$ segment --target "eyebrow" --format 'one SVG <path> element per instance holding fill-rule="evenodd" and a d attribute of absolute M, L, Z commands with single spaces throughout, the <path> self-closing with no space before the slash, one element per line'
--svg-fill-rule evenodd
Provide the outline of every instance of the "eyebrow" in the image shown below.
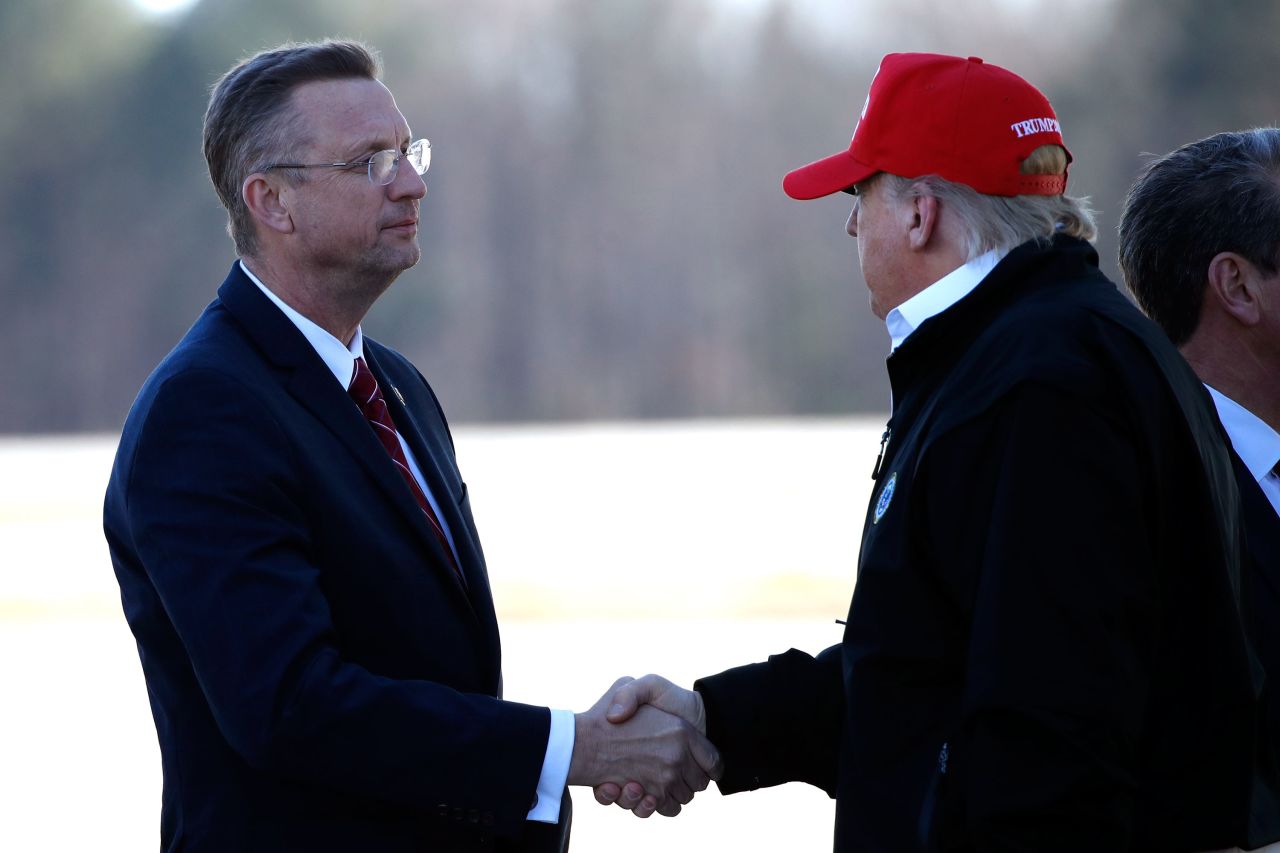
<path fill-rule="evenodd" d="M 386 148 L 383 140 L 367 140 L 354 143 L 343 150 L 344 155 L 343 159 L 350 161 L 361 156 L 370 155 Z"/>
<path fill-rule="evenodd" d="M 348 155 L 347 160 L 366 154 L 370 155 L 383 150 L 401 150 L 409 145 L 413 139 L 411 130 L 407 129 L 401 137 L 402 141 L 389 143 L 387 137 L 381 137 L 361 142 L 354 143 L 345 150 Z"/>

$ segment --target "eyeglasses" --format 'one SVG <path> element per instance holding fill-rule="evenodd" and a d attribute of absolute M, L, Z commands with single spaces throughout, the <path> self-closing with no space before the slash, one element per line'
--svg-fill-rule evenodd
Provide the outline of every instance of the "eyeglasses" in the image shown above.
<path fill-rule="evenodd" d="M 380 151 L 365 160 L 346 162 L 311 164 L 285 163 L 276 163 L 262 167 L 260 171 L 283 168 L 295 169 L 312 168 L 353 168 L 359 166 L 366 166 L 369 181 L 376 186 L 386 186 L 394 180 L 401 160 L 406 158 L 417 174 L 422 175 L 428 170 L 431 160 L 431 149 L 429 140 L 423 138 L 412 142 L 404 153 L 391 149 Z"/>

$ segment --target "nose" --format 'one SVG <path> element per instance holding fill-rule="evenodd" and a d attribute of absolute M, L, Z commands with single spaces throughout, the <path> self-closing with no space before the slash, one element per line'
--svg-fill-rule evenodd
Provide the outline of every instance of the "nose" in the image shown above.
<path fill-rule="evenodd" d="M 857 231 L 857 223 L 856 223 L 858 208 L 858 202 L 855 200 L 853 208 L 846 224 L 846 231 L 848 235 L 855 238 L 858 236 Z"/>
<path fill-rule="evenodd" d="M 402 156 L 396 166 L 396 175 L 394 179 L 387 187 L 390 198 L 394 200 L 403 198 L 420 199 L 426 195 L 427 189 L 423 177 L 417 173 L 410 163 L 408 157 Z"/>

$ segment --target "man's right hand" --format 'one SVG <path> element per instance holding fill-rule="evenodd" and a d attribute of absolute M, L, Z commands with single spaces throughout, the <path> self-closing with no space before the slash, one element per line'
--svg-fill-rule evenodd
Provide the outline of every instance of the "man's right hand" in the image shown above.
<path fill-rule="evenodd" d="M 651 674 L 635 680 L 623 679 L 615 684 L 607 716 L 609 723 L 622 724 L 631 719 L 647 705 L 682 719 L 704 737 L 706 730 L 705 709 L 701 696 L 694 691 L 684 689 L 659 676 Z M 609 782 L 596 785 L 593 790 L 597 801 L 604 805 L 615 804 L 631 811 L 639 817 L 649 817 L 655 810 L 670 817 L 679 812 L 679 805 L 662 804 L 651 788 L 635 777 L 629 777 L 625 785 Z M 717 771 L 711 778 L 720 779 L 720 766 L 717 758 Z"/>
<path fill-rule="evenodd" d="M 654 812 L 673 817 L 696 793 L 705 789 L 711 779 L 721 778 L 720 754 L 706 739 L 700 724 L 701 698 L 652 675 L 636 681 L 626 678 L 618 680 L 591 709 L 575 716 L 575 741 L 567 783 L 595 786 L 597 799 L 603 803 L 601 791 L 617 791 L 612 801 L 624 796 L 623 785 L 632 793 L 641 792 L 629 808 L 640 817 L 647 817 Z M 681 701 L 681 693 L 694 696 L 695 702 Z M 680 709 L 673 713 L 663 706 Z"/>

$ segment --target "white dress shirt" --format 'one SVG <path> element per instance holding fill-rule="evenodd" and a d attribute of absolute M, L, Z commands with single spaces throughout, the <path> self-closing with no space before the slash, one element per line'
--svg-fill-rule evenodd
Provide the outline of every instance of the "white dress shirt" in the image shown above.
<path fill-rule="evenodd" d="M 534 805 L 526 819 L 547 823 L 557 823 L 574 743 L 575 725 L 573 712 L 552 709 L 550 732 Z M 287 304 L 260 281 L 241 259 L 240 266 L 249 278 L 285 315 L 300 331 L 328 367 L 344 390 L 349 388 L 355 369 L 355 358 L 363 356 L 363 335 L 358 326 L 348 346 Z M 424 478 L 412 450 L 397 429 L 397 437 L 412 473 L 434 511 L 456 560 L 458 556 L 452 533 L 436 499 Z"/>
<path fill-rule="evenodd" d="M 969 294 L 995 267 L 1008 252 L 992 250 L 967 262 L 890 311 L 886 317 L 885 322 L 891 338 L 891 351 L 896 350 L 911 333 L 928 319 L 943 312 Z"/>
<path fill-rule="evenodd" d="M 1216 407 L 1220 419 L 1229 436 L 1236 453 L 1258 483 L 1274 509 L 1280 516 L 1280 470 L 1276 470 L 1280 462 L 1280 434 L 1253 413 L 1212 387 L 1206 384 Z"/>

